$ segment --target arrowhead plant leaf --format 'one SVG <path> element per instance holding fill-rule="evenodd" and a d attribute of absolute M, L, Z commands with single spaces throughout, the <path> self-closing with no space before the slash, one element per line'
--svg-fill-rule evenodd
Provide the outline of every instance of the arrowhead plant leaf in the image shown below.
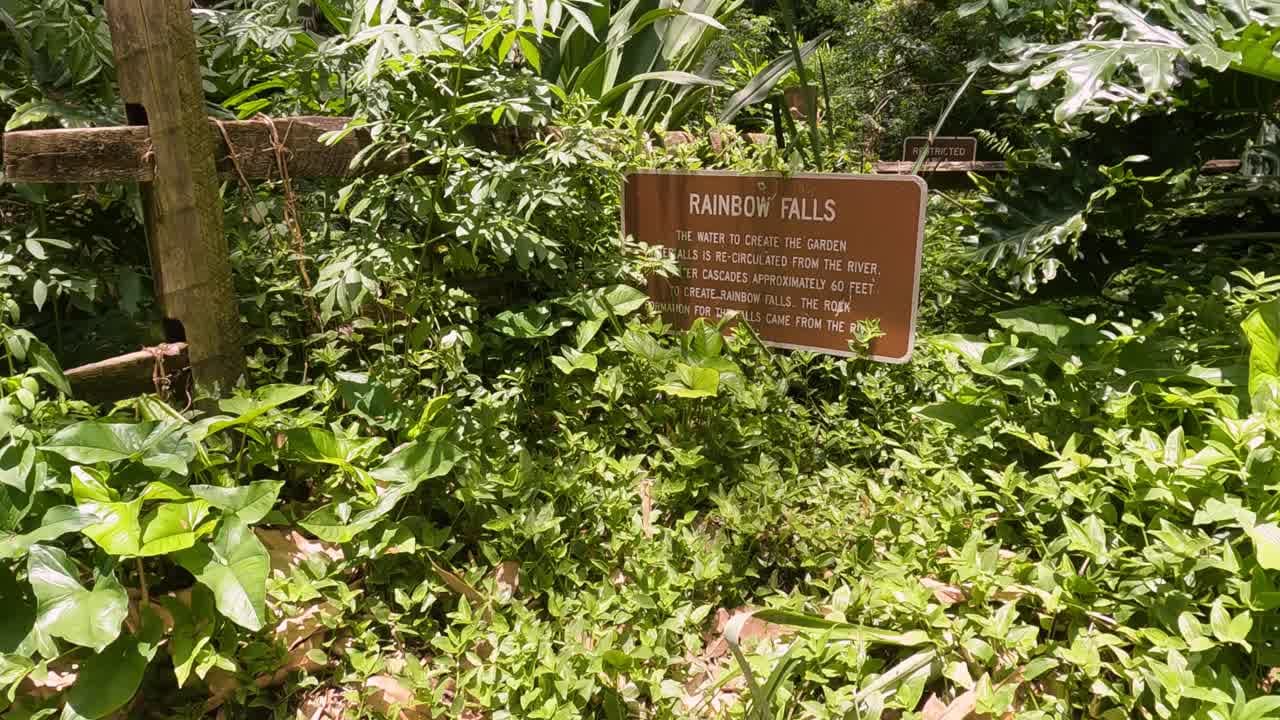
<path fill-rule="evenodd" d="M 78 578 L 79 572 L 63 550 L 49 546 L 35 545 L 30 549 L 27 563 L 29 579 L 37 602 L 36 626 L 51 635 L 81 646 L 101 651 L 117 638 L 128 610 L 128 596 L 113 575 L 98 576 L 92 590 L 85 588 Z"/>
<path fill-rule="evenodd" d="M 266 587 L 270 563 L 266 548 L 243 520 L 233 515 L 224 518 L 221 526 L 213 540 L 173 554 L 179 564 L 193 574 L 199 582 L 212 590 L 217 610 L 237 624 L 255 632 L 263 627 L 267 618 L 265 605 Z"/>

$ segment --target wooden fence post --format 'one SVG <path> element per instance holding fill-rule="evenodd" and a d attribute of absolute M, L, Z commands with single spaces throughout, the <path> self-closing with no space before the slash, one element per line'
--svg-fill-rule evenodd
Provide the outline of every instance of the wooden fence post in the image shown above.
<path fill-rule="evenodd" d="M 169 342 L 186 341 L 193 377 L 199 389 L 225 394 L 243 374 L 245 361 L 240 338 L 239 314 L 233 290 L 228 244 L 223 232 L 222 205 L 214 155 L 214 141 L 207 116 L 189 0 L 107 0 L 106 7 L 122 96 L 130 125 L 149 125 L 150 145 L 146 152 L 155 169 L 152 183 L 142 185 L 148 244 L 157 297 L 165 319 Z"/>

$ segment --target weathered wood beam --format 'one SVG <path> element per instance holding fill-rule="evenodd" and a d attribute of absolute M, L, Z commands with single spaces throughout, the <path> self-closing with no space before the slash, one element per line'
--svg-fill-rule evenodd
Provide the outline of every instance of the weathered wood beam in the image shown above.
<path fill-rule="evenodd" d="M 156 387 L 158 383 L 182 397 L 186 392 L 185 384 L 188 377 L 187 343 L 170 343 L 70 369 L 64 373 L 71 385 L 75 397 L 93 402 L 113 401 L 134 395 L 166 389 Z"/>
<path fill-rule="evenodd" d="M 1000 161 L 978 161 L 973 163 L 965 162 L 944 162 L 926 163 L 920 174 L 927 182 L 931 189 L 946 190 L 960 190 L 972 187 L 970 173 L 982 176 L 991 176 L 1009 172 L 1007 163 Z M 1242 164 L 1237 160 L 1211 160 L 1202 165 L 1201 172 L 1206 175 L 1219 175 L 1237 172 Z M 911 174 L 915 163 L 910 161 L 876 162 L 875 172 L 881 174 Z"/>
<path fill-rule="evenodd" d="M 414 159 L 407 153 L 370 157 L 356 171 L 350 170 L 351 161 L 372 141 L 367 131 L 356 129 L 331 146 L 320 142 L 322 134 L 344 128 L 350 117 L 301 116 L 268 120 L 264 118 L 244 121 L 208 121 L 217 170 L 222 176 L 235 179 L 240 171 L 249 180 L 278 178 L 280 174 L 276 142 L 277 138 L 291 178 L 345 177 L 357 174 L 386 174 L 406 169 Z M 136 126 L 18 131 L 4 135 L 3 162 L 5 178 L 13 182 L 47 183 L 152 182 L 155 174 L 149 127 Z M 518 154 L 530 141 L 554 134 L 556 130 L 495 127 L 475 127 L 469 137 L 478 146 L 508 154 Z M 694 136 L 686 132 L 667 132 L 662 139 L 667 148 L 694 142 Z M 726 143 L 719 133 L 713 133 L 710 140 L 716 152 L 722 152 Z M 752 143 L 770 143 L 770 136 L 751 134 L 744 137 Z"/>
<path fill-rule="evenodd" d="M 155 168 L 148 126 L 112 127 L 7 132 L 4 145 L 4 170 L 7 181 L 36 183 L 153 182 Z M 248 180 L 280 177 L 272 124 L 291 177 L 341 177 L 349 174 L 349 164 L 370 141 L 367 133 L 357 130 L 331 146 L 319 142 L 322 134 L 344 128 L 349 118 L 308 116 L 272 120 L 270 126 L 265 120 L 208 122 L 218 173 L 235 178 L 237 162 Z M 377 158 L 362 172 L 387 173 L 409 166 L 408 157 Z M 234 162 L 230 150 L 235 149 Z"/>
<path fill-rule="evenodd" d="M 1004 161 L 991 161 L 959 162 L 943 161 L 945 162 L 926 162 L 919 175 L 926 178 L 935 173 L 967 173 L 971 172 L 982 175 L 1007 172 L 1008 168 Z M 884 161 L 875 163 L 875 172 L 881 174 L 911 174 L 915 165 L 915 161 Z"/>

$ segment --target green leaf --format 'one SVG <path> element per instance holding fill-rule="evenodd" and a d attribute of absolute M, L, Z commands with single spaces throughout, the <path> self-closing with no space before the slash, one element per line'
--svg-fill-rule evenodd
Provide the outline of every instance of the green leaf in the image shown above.
<path fill-rule="evenodd" d="M 158 649 L 163 633 L 163 624 L 148 608 L 144 613 L 143 626 L 139 635 L 127 634 L 121 636 L 100 652 L 83 663 L 75 683 L 67 694 L 67 708 L 75 715 L 64 714 L 64 720 L 70 716 L 92 720 L 105 717 L 123 706 L 134 696 L 141 684 L 147 667 Z"/>
<path fill-rule="evenodd" d="M 1241 325 L 1251 347 L 1249 369 L 1249 391 L 1259 409 L 1271 408 L 1280 410 L 1280 300 L 1275 300 L 1254 310 Z"/>
<path fill-rule="evenodd" d="M 768 623 L 806 629 L 830 632 L 833 638 L 862 640 L 869 643 L 912 647 L 929 643 L 929 636 L 923 631 L 897 632 L 843 622 L 830 620 L 817 616 L 793 611 L 777 609 L 767 609 L 752 613 L 755 618 Z"/>
<path fill-rule="evenodd" d="M 1228 52 L 1239 53 L 1240 59 L 1232 63 L 1232 68 L 1275 82 L 1280 82 L 1280 59 L 1275 53 L 1277 44 L 1280 40 L 1280 27 L 1265 27 L 1255 21 L 1247 26 L 1238 37 L 1225 41 L 1221 47 Z"/>
<path fill-rule="evenodd" d="M 594 354 L 585 353 L 567 346 L 562 348 L 561 355 L 552 357 L 551 361 L 564 375 L 569 375 L 578 370 L 593 372 L 597 370 L 598 360 Z"/>
<path fill-rule="evenodd" d="M 287 456 L 311 463 L 332 465 L 349 470 L 354 461 L 382 443 L 382 438 L 346 438 L 321 428 L 308 427 L 291 429 L 285 432 L 285 451 Z"/>
<path fill-rule="evenodd" d="M 1090 516 L 1082 523 L 1078 523 L 1068 517 L 1063 518 L 1069 541 L 1071 547 L 1087 554 L 1096 560 L 1104 559 L 1107 549 L 1105 528 L 1097 516 Z"/>
<path fill-rule="evenodd" d="M 140 519 L 142 499 L 127 502 L 82 503 L 78 506 L 82 513 L 93 518 L 93 522 L 80 531 L 91 539 L 109 554 L 117 556 L 138 555 L 142 538 Z"/>
<path fill-rule="evenodd" d="M 1280 527 L 1273 523 L 1266 523 L 1250 527 L 1247 531 L 1254 544 L 1258 562 L 1263 568 L 1270 570 L 1280 570 Z"/>
<path fill-rule="evenodd" d="M 72 462 L 87 465 L 137 460 L 150 467 L 186 475 L 188 463 L 195 458 L 196 448 L 185 435 L 185 426 L 178 423 L 147 422 L 136 424 L 108 423 L 86 421 L 71 425 L 58 432 L 40 449 L 60 455 Z"/>
<path fill-rule="evenodd" d="M 38 340 L 31 338 L 27 350 L 27 359 L 37 374 L 63 394 L 68 396 L 72 395 L 72 390 L 58 361 L 48 346 Z"/>
<path fill-rule="evenodd" d="M 253 524 L 259 522 L 271 511 L 284 484 L 283 481 L 254 481 L 248 485 L 230 488 L 207 485 L 190 485 L 191 494 L 229 515 L 234 515 L 247 524 Z"/>
<path fill-rule="evenodd" d="M 61 549 L 36 544 L 30 549 L 27 563 L 29 580 L 37 600 L 36 627 L 47 634 L 64 639 L 71 643 L 101 651 L 109 645 L 119 636 L 121 626 L 128 612 L 128 597 L 123 588 L 112 575 L 98 576 L 92 591 L 84 588 L 78 580 L 78 571 Z"/>
<path fill-rule="evenodd" d="M 232 514 L 224 518 L 221 527 L 212 542 L 178 552 L 173 556 L 178 563 L 194 575 L 198 581 L 213 592 L 217 610 L 237 624 L 252 631 L 260 630 L 264 626 L 266 618 L 265 594 L 269 568 L 269 557 L 265 548 L 245 522 Z"/>
<path fill-rule="evenodd" d="M 720 382 L 720 372 L 713 368 L 696 367 L 678 362 L 675 373 L 667 377 L 667 383 L 658 386 L 656 390 L 675 397 L 695 399 L 717 396 Z"/>
<path fill-rule="evenodd" d="M 226 399 L 219 402 L 219 408 L 224 412 L 236 414 L 235 418 L 218 420 L 209 425 L 207 434 L 213 434 L 232 427 L 249 424 L 271 410 L 313 392 L 315 388 L 311 386 L 277 384 L 262 387 L 254 391 L 251 397 L 238 397 Z"/>
<path fill-rule="evenodd" d="M 1000 376 L 1010 370 L 1024 365 L 1038 356 L 1037 349 L 1016 347 L 1001 343 L 990 343 L 978 338 L 954 334 L 931 337 L 931 342 L 960 355 L 975 372 L 992 376 Z"/>
<path fill-rule="evenodd" d="M 1263 720 L 1280 717 L 1280 696 L 1257 697 L 1249 701 L 1232 713 L 1231 720 Z"/>
<path fill-rule="evenodd" d="M 191 547 L 195 544 L 201 524 L 208 515 L 209 503 L 202 499 L 189 502 L 163 504 L 152 511 L 147 518 L 138 555 L 143 557 L 164 555 Z"/>
<path fill-rule="evenodd" d="M 450 471 L 463 454 L 460 448 L 442 439 L 448 430 L 443 428 L 399 447 L 378 467 L 370 471 L 370 475 L 380 482 L 392 484 L 417 483 L 427 479 L 443 476 Z"/>
<path fill-rule="evenodd" d="M 655 71 L 636 75 L 617 85 L 601 96 L 599 103 L 607 108 L 632 90 L 634 86 L 651 81 L 661 82 L 679 86 L 696 86 L 725 87 L 724 83 L 718 80 L 683 71 Z"/>
<path fill-rule="evenodd" d="M 761 70 L 740 90 L 729 99 L 725 108 L 720 114 L 719 121 L 723 124 L 730 123 L 743 109 L 767 99 L 780 81 L 796 67 L 795 53 L 788 51 Z M 836 31 L 827 30 L 801 47 L 798 52 L 801 60 L 807 58 L 821 46 Z"/>
<path fill-rule="evenodd" d="M 552 310 L 543 306 L 535 306 L 520 312 L 504 311 L 493 320 L 493 327 L 499 332 L 518 339 L 533 339 L 550 337 L 572 324 L 569 320 L 562 318 L 552 319 Z"/>
<path fill-rule="evenodd" d="M 424 481 L 447 474 L 463 455 L 461 449 L 442 439 L 449 429 L 441 428 L 395 450 L 383 464 L 368 473 L 384 487 L 373 505 L 354 511 L 349 504 L 331 504 L 320 507 L 299 523 L 302 527 L 322 539 L 330 542 L 345 543 L 371 528 L 383 517 L 389 513 L 406 497 L 416 491 Z"/>
<path fill-rule="evenodd" d="M 55 506 L 46 512 L 39 527 L 27 534 L 10 536 L 0 539 L 0 559 L 17 558 L 26 553 L 32 545 L 56 539 L 65 534 L 79 531 L 95 522 L 94 516 L 85 513 L 75 506 Z"/>

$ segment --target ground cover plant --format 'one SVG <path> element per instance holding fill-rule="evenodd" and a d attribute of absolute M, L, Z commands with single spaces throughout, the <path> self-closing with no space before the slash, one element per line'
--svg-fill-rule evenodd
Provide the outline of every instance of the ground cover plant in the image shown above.
<path fill-rule="evenodd" d="M 227 181 L 222 193 L 251 370 L 246 385 L 227 398 L 199 398 L 173 388 L 97 406 L 75 396 L 61 367 L 157 340 L 134 188 L 5 186 L 0 191 L 0 336 L 0 657 L 4 718 L 1125 718 L 1261 719 L 1280 716 L 1280 458 L 1280 278 L 1270 173 L 1269 62 L 1257 52 L 1277 24 L 1270 3 L 973 3 L 944 9 L 945 22 L 1004 28 L 1006 53 L 983 72 L 991 133 L 1016 172 L 931 199 L 917 356 L 905 367 L 768 349 L 747 329 L 702 324 L 674 333 L 645 302 L 644 276 L 674 268 L 618 230 L 621 173 L 627 167 L 860 170 L 877 143 L 851 122 L 809 144 L 805 117 L 789 118 L 788 151 L 697 120 L 720 117 L 723 103 L 790 39 L 773 35 L 737 58 L 719 28 L 737 18 L 771 33 L 791 32 L 767 4 L 626 2 L 281 2 L 198 3 L 194 10 L 211 113 L 224 117 L 310 113 L 351 115 L 376 138 L 369 156 L 412 149 L 420 165 L 391 176 L 282 184 Z M 0 112 L 10 128 L 118 122 L 109 44 L 100 7 L 68 0 L 0 0 Z M 469 143 L 468 127 L 491 124 L 555 128 L 513 157 Z M 820 56 L 865 73 L 884 57 L 858 34 Z M 1204 177 L 1199 162 L 1236 153 L 1248 161 L 1238 175 Z M 695 141 L 666 148 L 659 138 L 679 116 Z M 1146 161 L 1152 129 L 1186 139 Z M 859 10 L 879 18 L 922 9 L 875 6 Z M 1080 68 L 1100 68 L 1096 83 L 1079 86 Z"/>

